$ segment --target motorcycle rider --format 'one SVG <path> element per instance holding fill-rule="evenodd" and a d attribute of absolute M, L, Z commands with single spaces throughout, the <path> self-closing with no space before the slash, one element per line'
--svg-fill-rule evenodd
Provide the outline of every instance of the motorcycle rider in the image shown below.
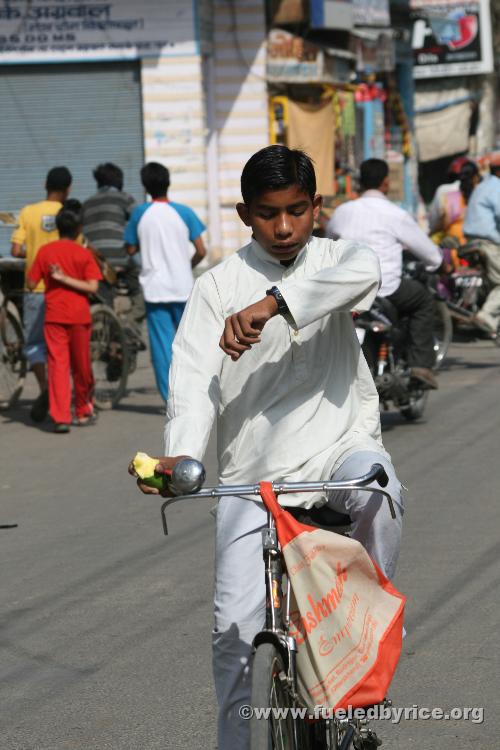
<path fill-rule="evenodd" d="M 378 255 L 381 267 L 382 282 L 378 295 L 388 299 L 395 307 L 400 315 L 409 316 L 409 336 L 408 359 L 412 377 L 428 388 L 436 389 L 438 385 L 432 370 L 435 360 L 433 332 L 434 301 L 428 290 L 418 280 L 402 278 L 403 263 L 402 258 L 403 249 L 407 249 L 417 258 L 425 263 L 428 270 L 435 270 L 441 265 L 442 259 L 439 249 L 419 227 L 409 213 L 386 198 L 389 190 L 389 171 L 387 162 L 373 158 L 364 161 L 360 167 L 361 197 L 343 204 L 336 209 L 327 226 L 327 235 L 335 239 L 340 238 L 368 244 Z"/>
<path fill-rule="evenodd" d="M 500 153 L 495 153 L 490 160 L 490 175 L 484 179 L 473 191 L 468 205 L 464 223 L 464 233 L 468 241 L 478 240 L 478 248 L 485 258 L 486 262 L 486 272 L 492 287 L 484 304 L 473 319 L 496 334 L 500 321 Z"/>

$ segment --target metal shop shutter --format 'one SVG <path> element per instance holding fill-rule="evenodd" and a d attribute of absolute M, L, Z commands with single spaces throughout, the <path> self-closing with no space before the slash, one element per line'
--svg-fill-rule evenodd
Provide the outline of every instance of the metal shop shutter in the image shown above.
<path fill-rule="evenodd" d="M 96 191 L 92 175 L 93 168 L 102 161 L 112 161 L 123 169 L 125 176 L 125 189 L 138 200 L 142 200 L 143 192 L 138 173 L 143 163 L 143 145 L 140 70 L 139 62 L 100 63 L 0 66 L 0 211 L 17 211 L 24 205 L 44 198 L 44 184 L 46 173 L 52 166 L 66 165 L 73 175 L 72 197 L 83 200 Z M 0 226 L 0 255 L 9 252 L 11 229 Z"/>

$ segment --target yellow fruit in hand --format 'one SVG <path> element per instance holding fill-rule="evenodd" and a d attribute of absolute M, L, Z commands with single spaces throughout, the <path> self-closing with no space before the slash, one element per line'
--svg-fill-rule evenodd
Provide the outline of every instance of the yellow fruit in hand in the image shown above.
<path fill-rule="evenodd" d="M 155 472 L 155 468 L 158 464 L 158 460 L 143 452 L 138 452 L 132 462 L 135 472 L 142 482 L 148 486 L 156 489 L 163 490 L 165 486 L 166 476 Z"/>

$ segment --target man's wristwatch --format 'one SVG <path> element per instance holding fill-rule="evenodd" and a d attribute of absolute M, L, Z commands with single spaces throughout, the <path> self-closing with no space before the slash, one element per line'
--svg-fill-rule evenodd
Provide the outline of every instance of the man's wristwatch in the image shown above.
<path fill-rule="evenodd" d="M 277 303 L 278 309 L 278 314 L 285 315 L 289 314 L 289 309 L 286 302 L 279 289 L 275 285 L 266 291 L 266 296 L 273 296 Z"/>

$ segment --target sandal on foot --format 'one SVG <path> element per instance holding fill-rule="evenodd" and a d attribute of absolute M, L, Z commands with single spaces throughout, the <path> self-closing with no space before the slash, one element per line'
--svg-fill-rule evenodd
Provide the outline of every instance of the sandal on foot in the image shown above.
<path fill-rule="evenodd" d="M 97 414 L 95 412 L 87 416 L 79 418 L 75 418 L 72 423 L 75 426 L 86 426 L 95 424 L 97 421 Z"/>

